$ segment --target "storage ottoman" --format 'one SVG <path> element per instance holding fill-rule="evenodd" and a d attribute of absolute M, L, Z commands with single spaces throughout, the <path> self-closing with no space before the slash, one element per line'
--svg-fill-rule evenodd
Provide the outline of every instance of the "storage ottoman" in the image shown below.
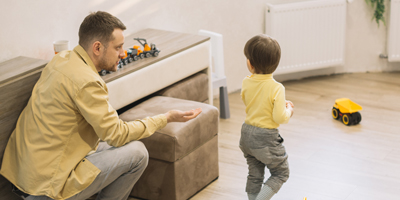
<path fill-rule="evenodd" d="M 158 92 L 157 93 L 156 95 L 160 96 L 164 96 L 176 98 L 189 100 L 201 102 L 204 102 L 208 100 L 208 76 L 206 73 L 200 72 L 198 73 L 193 75 L 174 84 Z"/>
<path fill-rule="evenodd" d="M 178 200 L 188 199 L 218 177 L 219 173 L 218 164 L 218 110 L 213 106 L 206 104 L 193 101 L 179 99 L 168 97 L 158 96 L 150 99 L 134 107 L 120 115 L 120 118 L 125 121 L 131 121 L 163 113 L 173 109 L 184 110 L 189 110 L 197 108 L 202 108 L 202 113 L 196 118 L 184 123 L 170 123 L 162 129 L 156 132 L 151 136 L 142 140 L 148 150 L 150 159 L 148 166 L 132 190 L 131 196 L 147 199 Z"/>

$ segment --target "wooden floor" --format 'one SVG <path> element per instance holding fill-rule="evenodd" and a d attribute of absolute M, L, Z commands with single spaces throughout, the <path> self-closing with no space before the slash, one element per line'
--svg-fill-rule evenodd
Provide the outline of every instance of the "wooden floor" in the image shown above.
<path fill-rule="evenodd" d="M 295 81 L 283 82 L 286 89 L 286 98 L 295 104 L 295 113 L 289 123 L 280 126 L 280 133 L 285 140 L 284 144 L 288 153 L 291 172 L 290 178 L 283 186 L 279 193 L 272 198 L 276 200 L 301 200 L 305 197 L 309 200 L 400 200 L 400 73 L 364 73 L 362 74 L 348 74 L 318 77 Z M 226 120 L 220 119 L 219 136 L 219 157 L 220 177 L 192 198 L 192 200 L 206 200 L 210 199 L 223 200 L 246 200 L 247 196 L 244 190 L 246 182 L 247 166 L 244 158 L 238 146 L 241 126 L 245 117 L 245 108 L 238 93 L 231 93 L 229 98 L 231 118 Z M 363 107 L 361 124 L 354 126 L 346 126 L 332 118 L 331 109 L 336 98 L 349 98 Z M 218 108 L 218 99 L 215 104 Z"/>

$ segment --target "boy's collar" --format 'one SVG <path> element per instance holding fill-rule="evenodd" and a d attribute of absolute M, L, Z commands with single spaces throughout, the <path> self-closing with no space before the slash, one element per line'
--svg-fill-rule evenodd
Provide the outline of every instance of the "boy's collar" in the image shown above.
<path fill-rule="evenodd" d="M 273 79 L 273 74 L 252 74 L 250 77 L 250 78 L 258 80 L 260 80 Z"/>

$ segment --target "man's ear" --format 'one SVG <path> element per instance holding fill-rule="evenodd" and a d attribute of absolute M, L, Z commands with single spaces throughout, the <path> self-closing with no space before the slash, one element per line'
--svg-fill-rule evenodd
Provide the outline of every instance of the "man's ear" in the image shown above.
<path fill-rule="evenodd" d="M 98 41 L 97 41 L 93 43 L 92 48 L 93 53 L 97 56 L 101 55 L 101 51 L 102 49 L 100 48 L 103 48 L 100 42 Z"/>

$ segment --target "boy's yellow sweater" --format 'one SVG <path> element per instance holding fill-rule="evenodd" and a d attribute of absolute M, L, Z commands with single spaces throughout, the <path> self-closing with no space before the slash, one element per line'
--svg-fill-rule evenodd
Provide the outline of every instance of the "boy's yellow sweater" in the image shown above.
<path fill-rule="evenodd" d="M 279 127 L 279 124 L 283 124 L 288 123 L 291 115 L 291 111 L 286 108 L 285 89 L 283 85 L 279 82 L 275 81 L 272 74 L 255 74 L 246 77 L 243 81 L 242 84 L 241 96 L 243 101 L 246 106 L 246 114 L 245 123 L 254 126 L 262 128 L 274 129 Z"/>

